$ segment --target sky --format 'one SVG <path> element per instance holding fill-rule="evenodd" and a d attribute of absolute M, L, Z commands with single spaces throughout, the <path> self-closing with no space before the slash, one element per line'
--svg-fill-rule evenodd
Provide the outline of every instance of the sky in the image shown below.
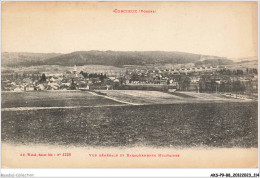
<path fill-rule="evenodd" d="M 176 51 L 218 56 L 232 58 L 240 58 L 244 57 L 257 56 L 258 50 L 257 42 L 258 38 L 257 19 L 257 2 L 2 2 L 2 52 L 7 52 L 68 53 L 75 51 L 102 50 L 127 51 Z M 156 13 L 145 14 L 143 13 L 117 13 L 113 12 L 114 9 L 125 10 L 156 10 Z"/>

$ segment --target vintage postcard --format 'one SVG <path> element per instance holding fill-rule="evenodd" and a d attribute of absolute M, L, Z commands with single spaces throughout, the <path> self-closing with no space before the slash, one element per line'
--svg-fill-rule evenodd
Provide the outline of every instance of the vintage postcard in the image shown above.
<path fill-rule="evenodd" d="M 258 166 L 258 2 L 54 2 L 1 2 L 2 39 L 1 58 L 1 142 L 2 168 L 254 168 Z"/>

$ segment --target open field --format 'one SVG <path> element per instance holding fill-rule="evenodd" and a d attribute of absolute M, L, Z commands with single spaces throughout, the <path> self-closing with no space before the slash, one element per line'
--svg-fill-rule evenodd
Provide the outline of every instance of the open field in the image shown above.
<path fill-rule="evenodd" d="M 2 95 L 1 105 L 2 103 L 2 110 L 15 109 L 32 109 L 57 108 L 62 107 L 66 108 L 89 107 L 98 107 L 114 105 L 139 105 L 162 104 L 191 103 L 211 103 L 218 102 L 216 103 L 229 102 L 245 102 L 251 100 L 228 98 L 218 94 L 212 94 L 189 92 L 182 92 L 168 93 L 157 91 L 128 90 L 96 90 L 96 92 L 80 91 L 52 91 L 30 92 L 2 92 L 1 97 Z"/>
<path fill-rule="evenodd" d="M 181 92 L 174 94 L 165 93 L 156 91 L 138 91 L 114 90 L 110 91 L 88 92 L 74 91 L 36 92 L 25 92 L 21 93 L 7 92 L 2 92 L 2 141 L 6 142 L 26 144 L 30 143 L 43 144 L 71 145 L 88 146 L 125 146 L 130 147 L 138 145 L 146 146 L 187 147 L 257 147 L 257 102 L 242 102 L 245 100 L 228 99 L 215 94 L 203 94 L 187 92 Z M 99 96 L 99 92 L 104 94 Z"/>
<path fill-rule="evenodd" d="M 119 100 L 138 104 L 164 104 L 185 103 L 212 103 L 217 102 L 215 103 L 230 102 L 246 102 L 251 101 L 253 100 L 243 99 L 228 98 L 219 94 L 213 93 L 210 94 L 208 93 L 184 92 L 179 92 L 169 93 L 157 91 L 132 90 L 96 90 L 97 92 L 102 93 L 110 97 L 115 98 Z"/>
<path fill-rule="evenodd" d="M 25 107 L 55 107 L 78 106 L 90 106 L 111 105 L 115 105 L 120 103 L 118 102 L 107 99 L 101 96 L 95 96 L 89 93 L 90 92 L 76 91 L 43 91 L 41 92 L 19 92 L 21 93 L 15 92 L 2 92 L 1 99 L 2 108 Z"/>
<path fill-rule="evenodd" d="M 122 101 L 124 101 L 139 104 L 163 104 L 180 102 L 181 100 L 181 98 L 170 94 L 158 91 L 152 91 L 132 90 L 97 90 L 97 92 L 103 93 L 110 97 L 118 99 Z"/>
<path fill-rule="evenodd" d="M 188 103 L 127 106 L 114 106 L 94 108 L 83 108 L 42 110 L 8 111 L 2 111 L 2 142 L 27 144 L 30 143 L 35 143 L 82 146 L 125 146 L 129 147 L 139 145 L 161 147 L 159 146 L 176 147 L 257 147 L 257 102 L 245 102 L 231 103 L 228 102 L 224 103 Z"/>

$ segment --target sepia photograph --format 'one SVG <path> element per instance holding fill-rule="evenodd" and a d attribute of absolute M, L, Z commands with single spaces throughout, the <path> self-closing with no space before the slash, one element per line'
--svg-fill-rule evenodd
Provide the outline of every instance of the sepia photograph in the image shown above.
<path fill-rule="evenodd" d="M 258 2 L 228 2 L 75 2 L 48 1 L 42 2 L 3 2 L 1 4 L 1 151 L 2 168 L 258 168 Z"/>

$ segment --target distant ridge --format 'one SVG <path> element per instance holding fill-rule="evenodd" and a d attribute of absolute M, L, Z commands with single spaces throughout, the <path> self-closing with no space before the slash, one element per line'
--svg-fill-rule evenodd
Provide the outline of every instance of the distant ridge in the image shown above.
<path fill-rule="evenodd" d="M 21 52 L 2 52 L 1 57 L 1 62 L 2 66 L 31 66 L 36 65 L 39 63 L 44 63 L 44 60 L 61 55 L 61 53 L 39 53 Z"/>
<path fill-rule="evenodd" d="M 80 66 L 85 65 L 104 65 L 121 67 L 124 65 L 138 65 L 157 64 L 161 65 L 166 64 L 180 64 L 193 63 L 201 65 L 205 64 L 220 65 L 231 64 L 234 62 L 226 58 L 214 56 L 196 54 L 181 52 L 150 51 L 101 51 L 94 50 L 90 51 L 77 51 L 70 53 L 66 54 L 52 53 L 18 53 L 6 52 L 2 53 L 2 66 L 24 66 L 47 65 L 54 65 L 71 66 L 76 65 Z"/>

